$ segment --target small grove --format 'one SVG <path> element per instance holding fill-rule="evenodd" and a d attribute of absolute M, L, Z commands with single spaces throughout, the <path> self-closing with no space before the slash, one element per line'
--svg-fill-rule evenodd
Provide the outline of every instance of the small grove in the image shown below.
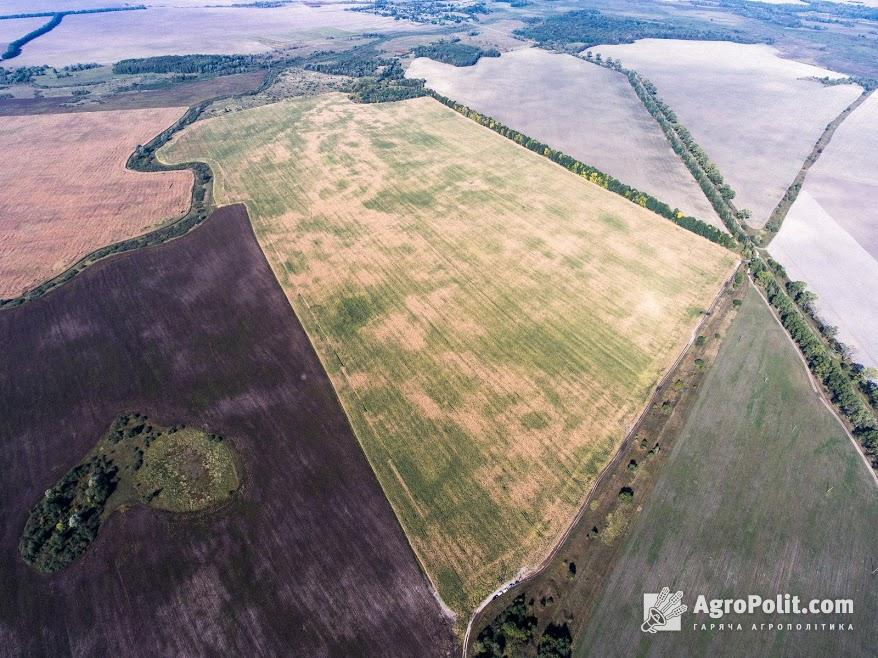
<path fill-rule="evenodd" d="M 463 43 L 457 40 L 441 41 L 423 46 L 417 46 L 412 52 L 417 57 L 426 57 L 444 63 L 462 67 L 475 65 L 481 57 L 500 57 L 500 51 L 494 48 L 485 49 L 472 45 Z"/>
<path fill-rule="evenodd" d="M 65 568 L 81 556 L 96 538 L 103 521 L 115 509 L 125 504 L 136 503 L 177 511 L 203 508 L 202 502 L 212 503 L 228 491 L 212 491 L 211 475 L 207 475 L 191 485 L 196 494 L 204 494 L 186 506 L 168 504 L 162 497 L 177 485 L 181 475 L 177 468 L 166 468 L 160 450 L 157 464 L 149 447 L 154 444 L 160 446 L 179 437 L 199 451 L 199 443 L 183 433 L 184 427 L 180 425 L 164 428 L 153 426 L 146 417 L 136 413 L 128 413 L 118 416 L 93 450 L 78 464 L 67 471 L 56 484 L 48 488 L 43 496 L 31 509 L 19 542 L 19 551 L 23 560 L 38 572 L 53 573 Z M 219 435 L 198 432 L 203 445 L 219 444 L 224 440 Z M 228 462 L 231 458 L 231 450 L 227 448 L 221 452 Z"/>

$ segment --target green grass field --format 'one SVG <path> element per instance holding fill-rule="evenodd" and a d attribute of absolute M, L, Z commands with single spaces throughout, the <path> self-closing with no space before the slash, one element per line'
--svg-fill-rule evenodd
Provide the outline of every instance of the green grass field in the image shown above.
<path fill-rule="evenodd" d="M 219 203 L 246 202 L 260 243 L 329 373 L 356 433 L 421 562 L 447 604 L 463 614 L 523 566 L 538 563 L 571 520 L 580 501 L 646 401 L 651 388 L 690 338 L 690 333 L 733 265 L 735 256 L 529 152 L 428 98 L 377 105 L 354 105 L 338 93 L 277 103 L 196 123 L 160 152 L 163 161 L 206 160 L 216 173 L 215 193 Z"/>
<path fill-rule="evenodd" d="M 878 559 L 875 530 L 878 525 L 878 492 L 867 469 L 841 428 L 811 389 L 804 366 L 790 341 L 757 294 L 750 290 L 704 383 L 701 393 L 652 496 L 647 500 L 575 655 L 584 656 L 782 655 L 787 656 L 873 655 L 878 642 L 876 570 Z M 744 598 L 753 593 L 765 598 L 787 593 L 811 598 L 854 599 L 854 615 L 779 616 L 730 614 L 719 620 L 691 612 L 698 594 L 711 598 Z M 682 632 L 650 634 L 641 632 L 643 592 L 659 592 L 663 586 L 681 590 L 690 611 L 684 614 Z M 853 623 L 854 631 L 751 631 L 752 623 L 782 623 Z M 743 631 L 693 630 L 692 623 L 743 623 Z"/>

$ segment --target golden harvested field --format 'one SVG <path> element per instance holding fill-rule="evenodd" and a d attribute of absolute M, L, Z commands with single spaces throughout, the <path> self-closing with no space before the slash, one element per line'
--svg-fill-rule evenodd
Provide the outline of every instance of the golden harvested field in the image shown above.
<path fill-rule="evenodd" d="M 183 108 L 158 109 L 0 117 L 0 150 L 5 158 L 0 173 L 0 236 L 0 297 L 13 297 L 66 269 L 81 257 L 102 246 L 143 233 L 161 223 L 184 214 L 189 207 L 192 176 L 190 171 L 159 173 L 136 173 L 125 168 L 128 157 L 138 145 L 146 142 L 181 116 Z"/>
<path fill-rule="evenodd" d="M 644 404 L 653 385 L 691 337 L 691 331 L 734 264 L 734 255 L 572 174 L 429 99 L 374 105 L 354 105 L 339 93 L 282 102 L 194 123 L 159 153 L 166 162 L 204 159 L 214 168 L 217 203 L 246 202 L 263 249 L 324 362 L 359 439 L 419 557 L 447 605 L 464 614 L 523 566 L 538 563 L 571 521 L 578 504 Z"/>

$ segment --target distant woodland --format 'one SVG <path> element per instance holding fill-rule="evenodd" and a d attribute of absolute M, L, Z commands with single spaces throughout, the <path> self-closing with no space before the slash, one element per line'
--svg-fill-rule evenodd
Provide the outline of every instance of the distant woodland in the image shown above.
<path fill-rule="evenodd" d="M 530 19 L 528 26 L 515 30 L 516 35 L 533 40 L 542 45 L 564 46 L 570 44 L 581 44 L 585 47 L 602 44 L 631 43 L 639 39 L 651 38 L 695 40 L 720 40 L 751 44 L 755 40 L 741 31 L 694 22 L 677 21 L 672 22 L 608 15 L 592 9 L 571 12 L 542 19 Z"/>
<path fill-rule="evenodd" d="M 251 71 L 264 65 L 262 57 L 250 55 L 221 55 L 194 54 L 190 55 L 173 55 L 159 56 L 136 59 L 125 59 L 113 64 L 113 74 L 167 73 L 224 75 Z"/>

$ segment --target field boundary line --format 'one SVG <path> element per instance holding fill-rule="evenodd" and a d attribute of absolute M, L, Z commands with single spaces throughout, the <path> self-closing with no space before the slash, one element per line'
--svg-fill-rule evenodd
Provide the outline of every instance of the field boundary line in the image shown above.
<path fill-rule="evenodd" d="M 483 600 L 470 616 L 465 634 L 462 658 L 467 658 L 472 626 L 476 618 L 493 600 L 515 587 L 527 583 L 549 566 L 583 516 L 597 488 L 609 474 L 615 470 L 626 450 L 630 445 L 650 408 L 657 392 L 664 387 L 688 352 L 705 324 L 725 293 L 734 276 L 742 268 L 742 260 L 737 260 L 726 278 L 722 282 L 708 307 L 702 314 L 701 319 L 693 329 L 688 341 L 662 376 L 653 386 L 642 409 L 626 430 L 626 434 L 610 461 L 605 465 L 581 500 L 576 513 L 543 560 L 535 567 L 522 567 L 516 576 L 503 584 Z"/>
<path fill-rule="evenodd" d="M 0 299 L 0 310 L 19 306 L 42 297 L 71 280 L 87 268 L 110 257 L 165 243 L 184 236 L 202 224 L 217 207 L 213 198 L 214 173 L 209 163 L 196 161 L 174 165 L 162 162 L 155 153 L 178 132 L 199 120 L 203 112 L 215 102 L 229 98 L 256 95 L 272 84 L 273 80 L 269 73 L 256 89 L 242 94 L 229 94 L 208 98 L 188 107 L 176 121 L 156 135 L 144 145 L 135 149 L 127 159 L 125 169 L 141 173 L 150 173 L 188 170 L 192 171 L 193 181 L 189 209 L 181 217 L 167 220 L 145 233 L 99 247 L 83 256 L 61 272 L 37 284 L 16 297 Z"/>
<path fill-rule="evenodd" d="M 283 288 L 271 262 L 266 253 L 266 245 L 278 256 L 279 252 L 271 238 L 264 241 L 255 238 L 270 268 L 274 274 L 276 283 L 281 289 L 292 311 L 302 326 L 309 343 L 324 371 L 343 414 L 363 456 L 370 468 L 380 489 L 392 512 L 402 535 L 413 554 L 441 612 L 453 624 L 460 616 L 444 601 L 423 560 L 413 543 L 401 520 L 402 516 L 386 493 L 387 489 L 382 481 L 378 470 L 367 452 L 363 441 L 355 427 L 336 381 L 332 376 L 311 332 L 303 321 L 291 298 Z M 316 316 L 305 298 L 299 292 L 299 298 L 313 321 L 320 341 L 328 346 L 331 353 L 336 354 L 328 338 L 318 335 L 323 333 Z M 256 237 L 253 221 L 247 201 L 240 201 L 247 209 L 251 230 Z M 347 381 L 346 368 L 342 365 L 341 375 Z M 355 398 L 358 398 L 355 390 L 346 382 Z M 368 418 L 364 417 L 368 425 Z"/>
<path fill-rule="evenodd" d="M 842 124 L 873 93 L 874 89 L 866 89 L 850 104 L 841 111 L 826 127 L 806 157 L 796 176 L 770 215 L 763 229 L 768 235 L 763 240 L 762 248 L 766 248 L 779 232 L 785 219 L 799 195 L 806 179 L 807 174 L 811 167 L 816 164 L 830 143 L 836 131 Z M 768 225 L 776 221 L 776 228 L 768 229 Z"/>
<path fill-rule="evenodd" d="M 491 116 L 474 110 L 465 104 L 443 95 L 430 88 L 425 86 L 426 95 L 452 111 L 539 157 L 548 160 L 564 169 L 577 178 L 583 180 L 667 220 L 683 230 L 691 233 L 736 253 L 735 236 L 693 216 L 677 216 L 669 205 L 651 194 L 633 187 L 613 176 L 593 166 L 548 145 L 496 120 Z M 666 212 L 662 212 L 661 206 L 666 207 Z M 650 203 L 656 206 L 650 208 Z M 579 172 L 573 170 L 579 168 Z"/>
<path fill-rule="evenodd" d="M 859 443 L 852 434 L 833 404 L 827 398 L 823 389 L 816 380 L 798 346 L 784 327 L 774 308 L 768 301 L 753 279 L 748 275 L 751 284 L 762 300 L 768 307 L 774 319 L 783 331 L 784 336 L 792 344 L 799 359 L 803 365 L 812 389 L 823 404 L 831 413 L 855 448 L 856 452 L 866 467 L 871 476 L 876 487 L 878 487 L 878 474 L 862 451 Z"/>

